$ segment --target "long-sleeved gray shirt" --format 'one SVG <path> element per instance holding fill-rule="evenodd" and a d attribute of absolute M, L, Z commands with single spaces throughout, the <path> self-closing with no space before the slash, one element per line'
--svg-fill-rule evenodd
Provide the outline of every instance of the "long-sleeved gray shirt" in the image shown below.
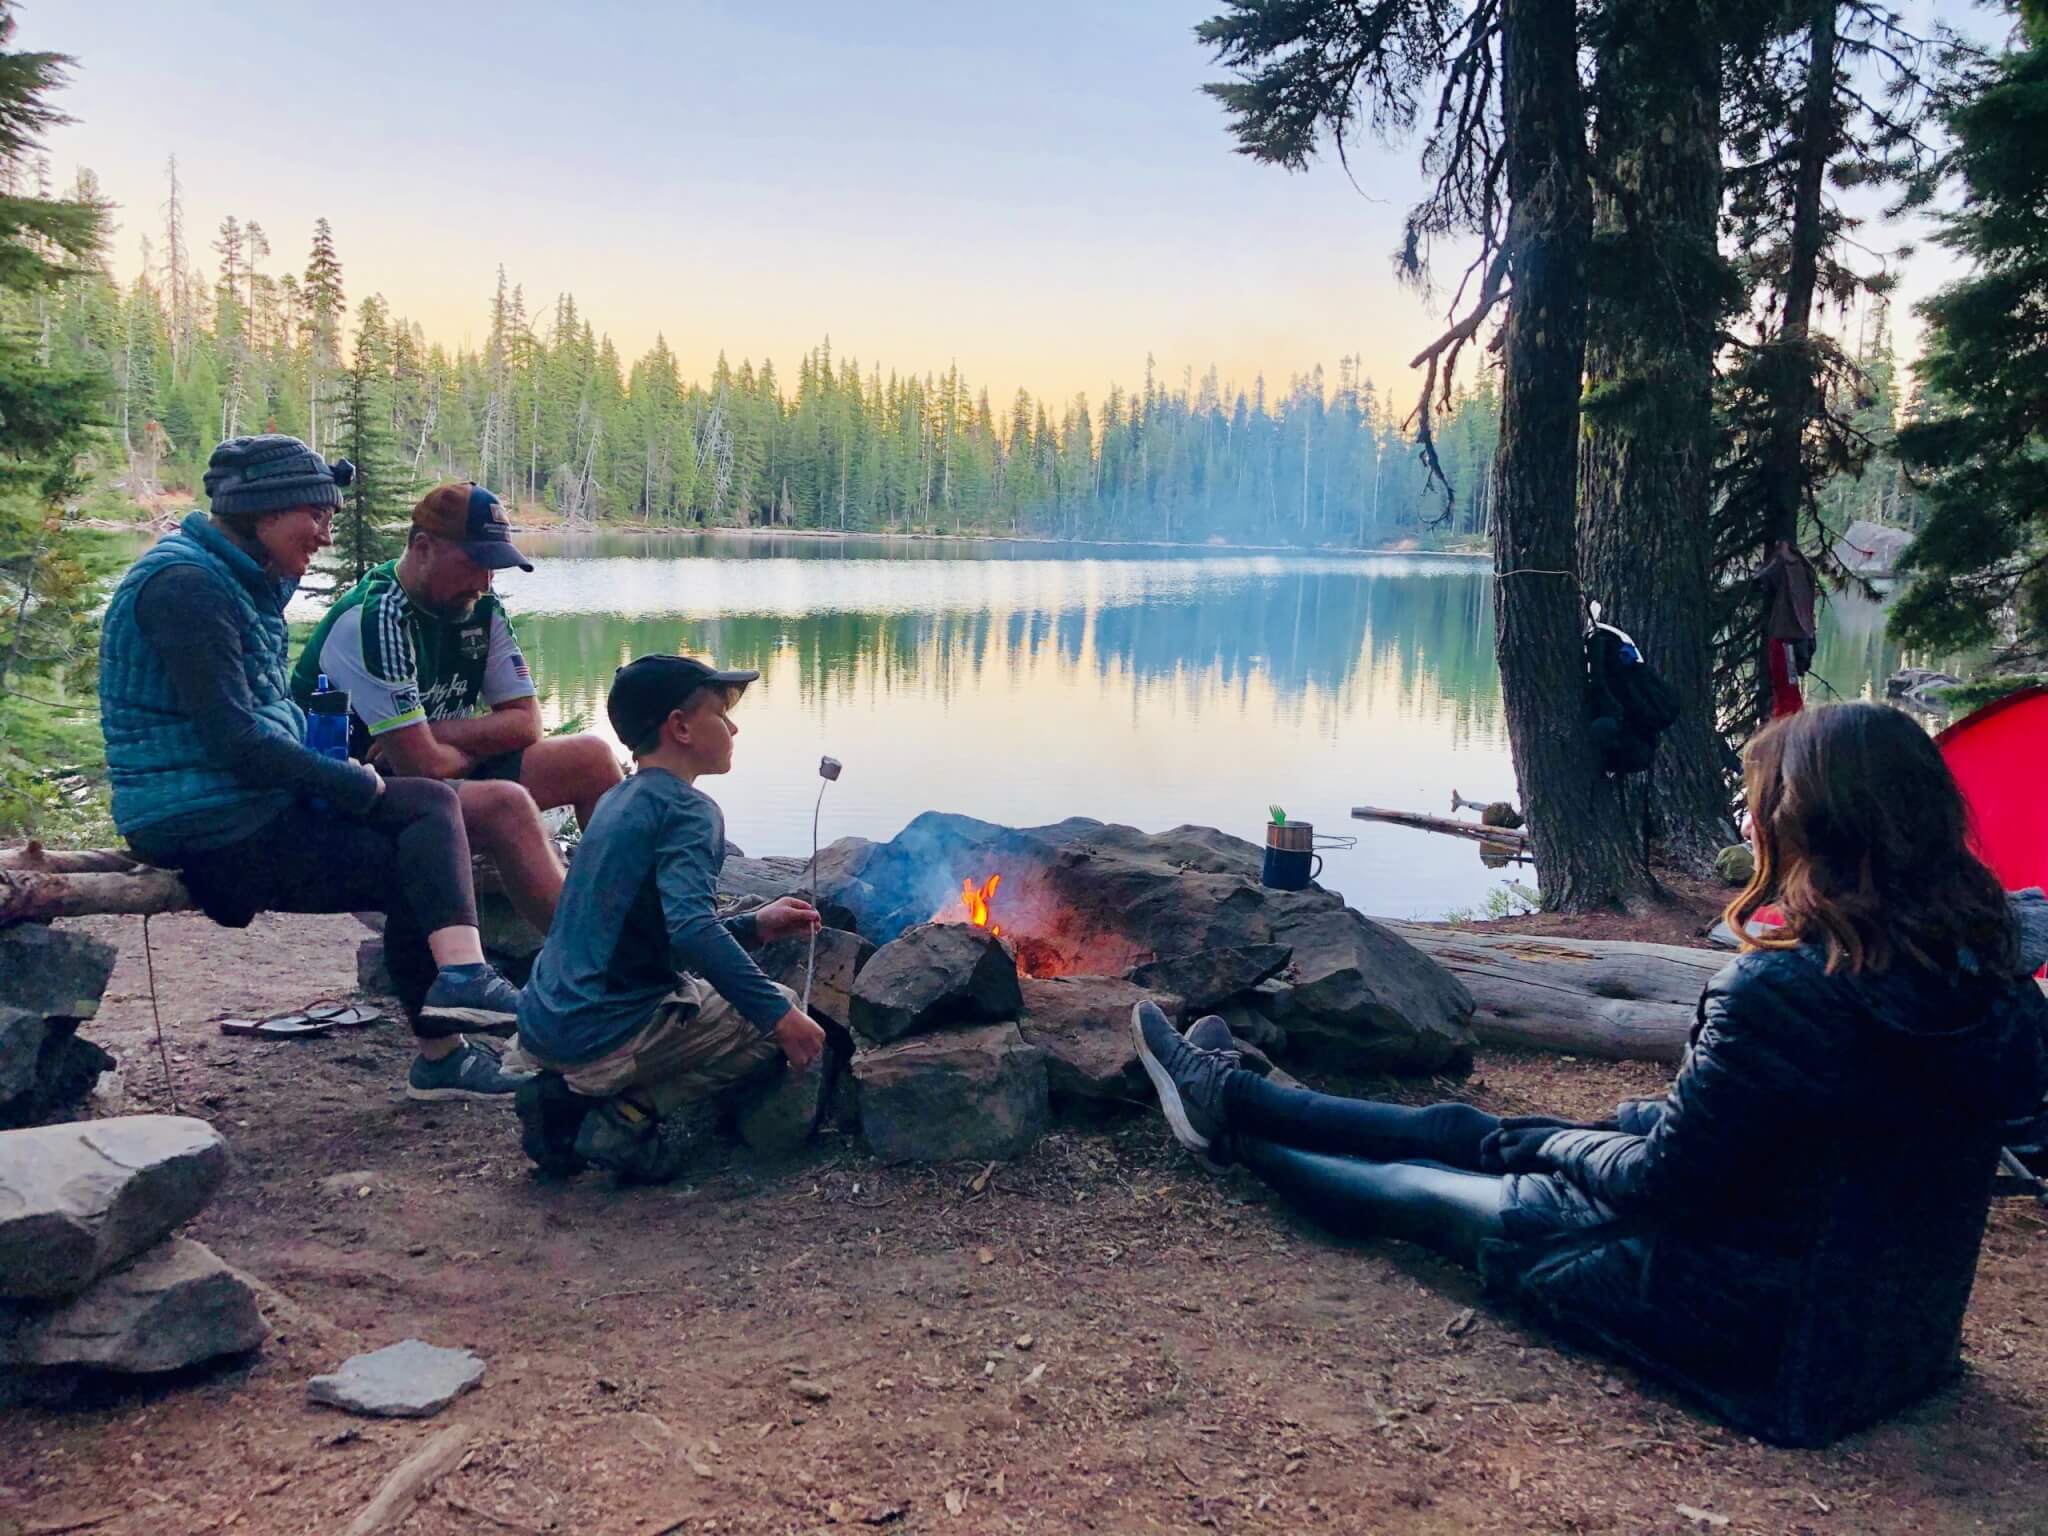
<path fill-rule="evenodd" d="M 283 733 L 256 713 L 242 653 L 243 636 L 216 580 L 195 566 L 174 565 L 149 577 L 136 596 L 134 613 L 140 633 L 162 658 L 180 706 L 193 721 L 210 755 L 247 784 L 325 800 L 347 814 L 363 815 L 376 803 L 378 788 L 375 770 L 325 757 Z M 275 813 L 259 807 L 254 819 L 211 813 L 154 824 L 137 851 L 147 858 L 166 857 L 180 850 L 225 847 L 257 833 Z"/>
<path fill-rule="evenodd" d="M 720 921 L 715 912 L 715 885 L 726 856 L 722 813 L 710 797 L 663 769 L 645 767 L 602 798 L 571 864 L 550 931 L 525 988 L 518 1018 L 521 1039 L 536 1056 L 566 1066 L 589 1062 L 615 1049 L 648 1024 L 660 1002 L 676 990 L 685 974 L 702 977 L 765 1035 L 790 1006 L 742 947 L 756 938 L 751 915 Z"/>

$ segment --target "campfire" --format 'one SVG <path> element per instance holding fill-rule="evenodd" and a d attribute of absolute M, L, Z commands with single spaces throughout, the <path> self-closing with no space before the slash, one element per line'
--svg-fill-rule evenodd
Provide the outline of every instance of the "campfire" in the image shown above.
<path fill-rule="evenodd" d="M 1117 936 L 1082 931 L 1079 916 L 1058 900 L 1030 870 L 1025 871 L 1020 891 L 1014 881 L 999 918 L 997 898 L 1006 878 L 1001 871 L 961 877 L 958 895 L 946 901 L 930 920 L 936 923 L 965 923 L 1000 938 L 1012 952 L 1022 975 L 1043 979 L 1073 974 L 1118 974 L 1134 961 L 1149 958 Z"/>
<path fill-rule="evenodd" d="M 993 873 L 978 886 L 971 877 L 962 879 L 961 904 L 967 920 L 972 926 L 988 930 L 992 936 L 1001 937 L 1003 929 L 991 920 L 991 904 L 1002 880 L 1001 873 Z"/>

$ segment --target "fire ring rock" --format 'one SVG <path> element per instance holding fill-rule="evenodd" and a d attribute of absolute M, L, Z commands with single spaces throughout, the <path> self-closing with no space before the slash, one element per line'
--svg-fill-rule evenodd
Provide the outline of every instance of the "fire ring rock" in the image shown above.
<path fill-rule="evenodd" d="M 875 1155 L 885 1163 L 1010 1158 L 1028 1149 L 1044 1131 L 1050 1114 L 1044 1054 L 1027 1044 L 1013 1022 L 929 1034 L 857 1053 L 852 1069 L 858 1086 L 862 1131 Z"/>
<path fill-rule="evenodd" d="M 884 1044 L 949 1025 L 1014 1019 L 1023 1004 L 1014 957 L 1001 941 L 985 931 L 960 923 L 929 923 L 912 927 L 878 950 L 857 975 L 852 989 L 849 1024 L 856 1034 L 873 1043 Z"/>
<path fill-rule="evenodd" d="M 1130 1024 L 1134 1004 L 1148 999 L 1160 1007 L 1178 1028 L 1185 1012 L 1181 998 L 1117 978 L 1072 976 L 1046 979 L 1027 978 L 1021 983 L 1024 1001 L 1018 1028 L 1027 1043 L 1045 1052 L 1049 1093 L 1063 1108 L 1149 1102 L 1151 1091 L 1138 1060 Z"/>
<path fill-rule="evenodd" d="M 1285 968 L 1292 956 L 1292 947 L 1282 944 L 1254 944 L 1229 947 L 1220 947 L 1157 959 L 1132 969 L 1128 979 L 1140 986 L 1181 997 L 1190 1012 L 1204 1014 L 1251 990 Z"/>

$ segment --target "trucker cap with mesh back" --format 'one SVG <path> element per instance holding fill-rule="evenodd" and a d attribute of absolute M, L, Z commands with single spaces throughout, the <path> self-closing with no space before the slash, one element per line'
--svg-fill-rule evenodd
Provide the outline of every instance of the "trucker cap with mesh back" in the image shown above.
<path fill-rule="evenodd" d="M 700 688 L 719 685 L 737 691 L 759 678 L 758 670 L 721 670 L 695 658 L 662 654 L 638 657 L 616 671 L 607 699 L 607 713 L 618 740 L 630 750 L 637 750 L 654 737 L 667 717 Z"/>
<path fill-rule="evenodd" d="M 516 567 L 529 572 L 535 568 L 511 542 L 510 528 L 503 506 L 494 494 L 473 482 L 454 482 L 435 487 L 416 504 L 412 516 L 413 528 L 461 545 L 467 554 L 488 569 L 499 570 Z"/>

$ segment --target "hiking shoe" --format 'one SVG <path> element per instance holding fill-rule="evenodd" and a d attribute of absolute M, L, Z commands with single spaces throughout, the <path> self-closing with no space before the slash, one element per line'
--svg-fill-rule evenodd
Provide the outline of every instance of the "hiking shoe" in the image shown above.
<path fill-rule="evenodd" d="M 542 1175 L 561 1179 L 571 1176 L 588 1166 L 574 1151 L 575 1137 L 592 1103 L 569 1089 L 560 1073 L 543 1070 L 519 1083 L 514 1100 L 521 1128 L 521 1147 Z"/>
<path fill-rule="evenodd" d="M 1176 1140 L 1191 1151 L 1205 1152 L 1224 1130 L 1223 1084 L 1229 1073 L 1240 1066 L 1236 1050 L 1207 1050 L 1196 1047 L 1178 1033 L 1161 1009 L 1147 1000 L 1133 1006 L 1131 1028 L 1141 1064 L 1153 1084 Z"/>
<path fill-rule="evenodd" d="M 417 1055 L 408 1074 L 407 1097 L 413 1100 L 427 1102 L 467 1100 L 510 1104 L 525 1076 L 505 1072 L 497 1057 L 465 1040 L 450 1054 L 435 1061 Z"/>
<path fill-rule="evenodd" d="M 521 993 L 488 965 L 440 968 L 419 1009 L 420 1019 L 442 1025 L 441 1033 L 459 1033 L 472 1030 L 505 1034 L 515 1029 Z"/>
<path fill-rule="evenodd" d="M 662 1119 L 626 1100 L 615 1098 L 604 1101 L 588 1112 L 574 1135 L 572 1154 L 589 1164 L 610 1170 L 621 1184 L 656 1184 L 670 1182 L 680 1174 L 687 1161 L 687 1139 L 680 1135 L 664 1136 Z"/>

